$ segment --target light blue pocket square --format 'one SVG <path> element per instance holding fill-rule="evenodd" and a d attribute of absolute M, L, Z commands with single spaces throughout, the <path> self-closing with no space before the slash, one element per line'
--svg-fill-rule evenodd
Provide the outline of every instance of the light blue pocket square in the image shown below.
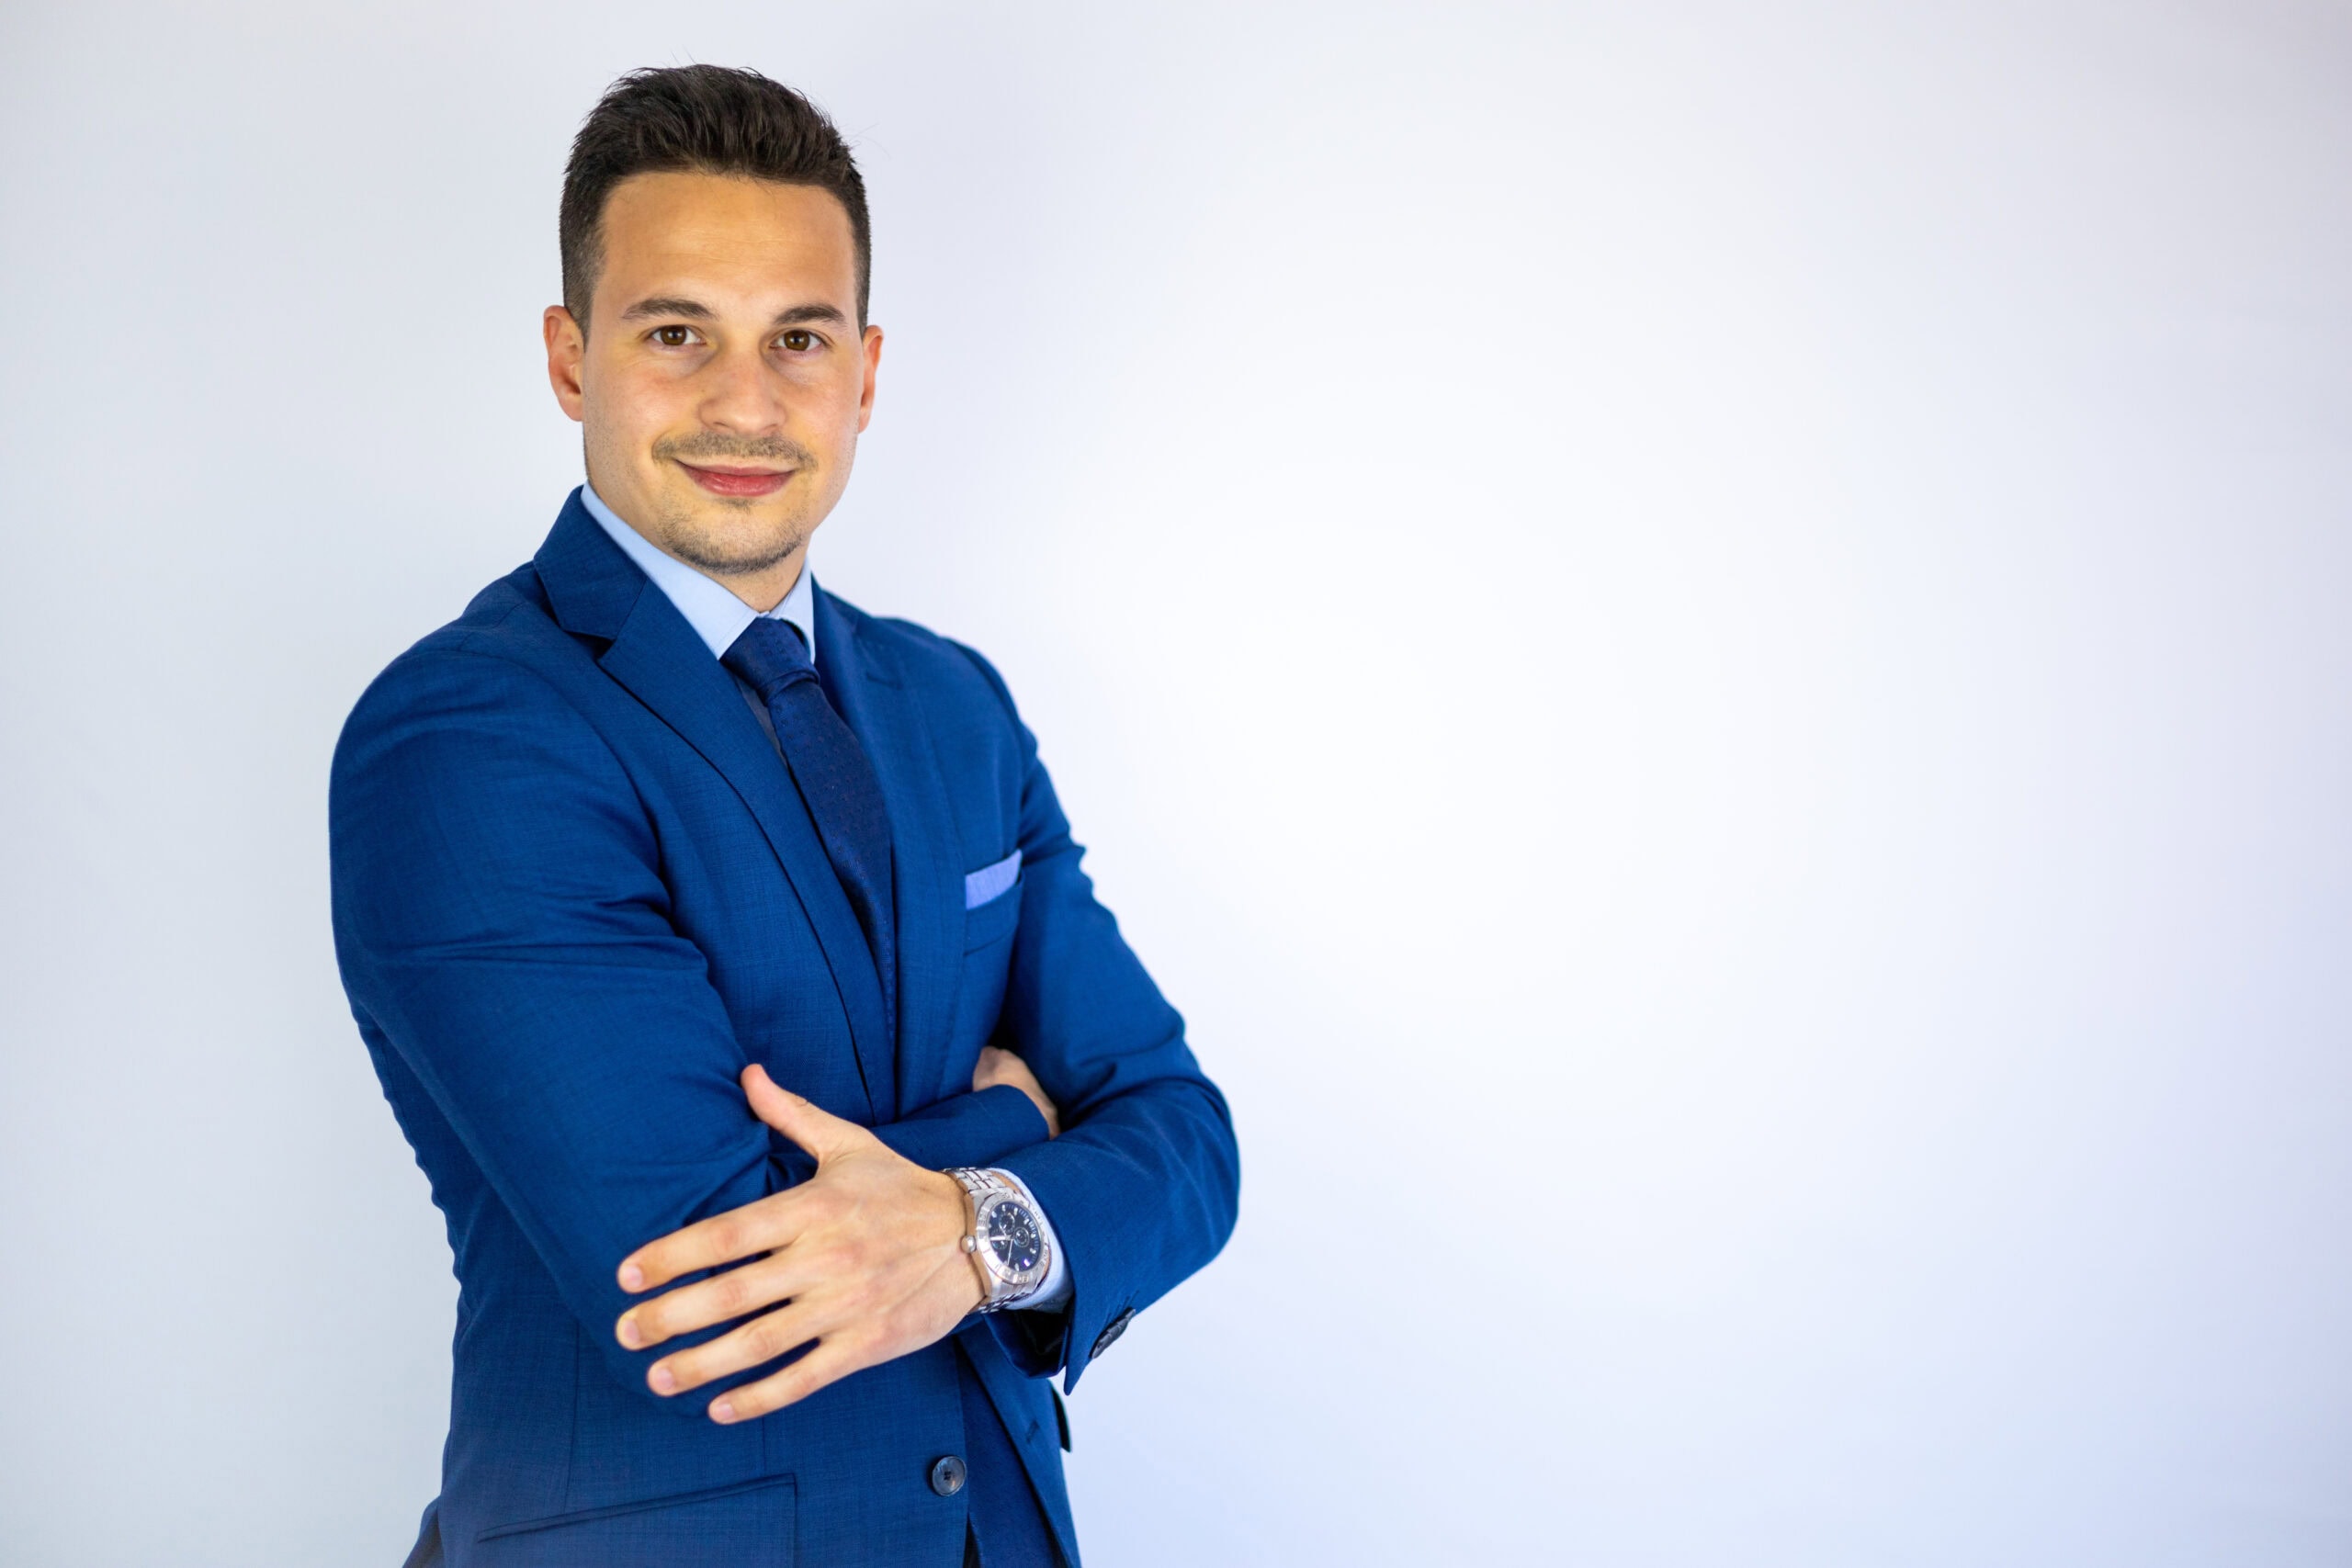
<path fill-rule="evenodd" d="M 967 911 L 991 902 L 1010 890 L 1017 881 L 1022 859 L 1021 852 L 1017 850 L 1003 860 L 967 874 L 965 879 L 965 899 Z"/>

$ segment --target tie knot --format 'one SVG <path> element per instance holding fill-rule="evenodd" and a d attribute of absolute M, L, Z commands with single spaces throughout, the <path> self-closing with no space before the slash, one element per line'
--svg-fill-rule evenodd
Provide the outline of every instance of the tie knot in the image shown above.
<path fill-rule="evenodd" d="M 764 702 L 798 679 L 815 679 L 815 671 L 798 631 L 787 623 L 764 615 L 755 617 L 722 656 L 721 664 L 754 688 Z"/>

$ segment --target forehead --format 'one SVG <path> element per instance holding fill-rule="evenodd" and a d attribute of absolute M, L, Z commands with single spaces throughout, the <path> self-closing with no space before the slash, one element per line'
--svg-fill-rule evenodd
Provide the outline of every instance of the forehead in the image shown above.
<path fill-rule="evenodd" d="M 716 308 L 731 301 L 760 309 L 788 294 L 794 303 L 820 299 L 850 311 L 854 306 L 854 243 L 846 209 L 834 196 L 819 188 L 705 173 L 673 172 L 634 175 L 615 186 L 603 214 L 596 299 L 625 309 L 631 298 L 679 292 Z"/>

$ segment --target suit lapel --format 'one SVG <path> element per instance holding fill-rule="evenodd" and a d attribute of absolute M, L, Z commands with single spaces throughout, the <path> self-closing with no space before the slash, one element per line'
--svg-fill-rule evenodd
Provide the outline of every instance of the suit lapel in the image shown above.
<path fill-rule="evenodd" d="M 598 663 L 705 759 L 735 790 L 762 829 L 817 934 L 847 1019 L 873 1122 L 894 1118 L 897 1089 L 880 989 L 863 935 L 797 792 L 730 677 L 669 601 L 608 538 L 574 493 L 535 561 L 560 625 L 571 632 L 608 640 Z"/>
<path fill-rule="evenodd" d="M 891 828 L 898 962 L 897 1115 L 909 1115 L 937 1094 L 961 973 L 963 919 L 963 860 L 941 771 L 920 713 L 884 650 L 860 636 L 863 616 L 820 589 L 816 594 L 818 659 L 830 672 L 844 716 L 865 750 L 882 787 Z"/>

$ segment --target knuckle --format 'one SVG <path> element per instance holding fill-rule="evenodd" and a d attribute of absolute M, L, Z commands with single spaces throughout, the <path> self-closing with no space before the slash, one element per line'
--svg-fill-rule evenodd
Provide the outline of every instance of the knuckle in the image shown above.
<path fill-rule="evenodd" d="M 754 1320 L 743 1332 L 741 1345 L 753 1360 L 765 1360 L 781 1352 L 786 1347 L 779 1342 L 785 1337 L 782 1325 L 776 1322 L 776 1314 Z"/>

